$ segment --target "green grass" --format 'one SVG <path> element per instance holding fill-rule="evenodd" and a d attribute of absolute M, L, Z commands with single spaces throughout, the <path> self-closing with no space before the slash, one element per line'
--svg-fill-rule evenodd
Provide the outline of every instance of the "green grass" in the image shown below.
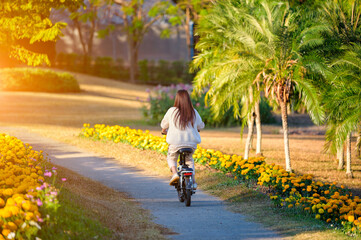
<path fill-rule="evenodd" d="M 49 70 L 38 69 L 32 68 L 7 68 L 0 70 L 0 90 L 5 91 L 18 91 L 41 92 L 52 92 L 59 93 L 76 92 L 80 92 L 80 88 L 78 83 L 74 76 L 69 73 L 60 73 Z"/>
<path fill-rule="evenodd" d="M 61 203 L 61 207 L 53 215 L 53 219 L 52 223 L 44 226 L 39 233 L 38 237 L 44 240 L 48 239 L 49 240 L 53 239 L 60 240 L 70 239 L 74 240 L 95 239 L 108 239 L 111 235 L 111 231 L 103 226 L 99 221 L 90 216 L 89 211 L 82 206 L 78 204 L 73 200 L 76 196 L 66 189 L 64 187 L 59 194 L 58 199 Z"/>

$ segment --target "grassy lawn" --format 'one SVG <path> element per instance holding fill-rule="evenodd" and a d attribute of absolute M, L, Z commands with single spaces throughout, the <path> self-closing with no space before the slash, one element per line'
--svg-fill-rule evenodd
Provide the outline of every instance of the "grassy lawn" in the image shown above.
<path fill-rule="evenodd" d="M 165 156 L 149 151 L 143 152 L 126 145 L 103 142 L 95 142 L 77 137 L 83 123 L 98 123 L 126 125 L 137 128 L 150 129 L 153 134 L 160 135 L 158 126 L 147 126 L 145 122 L 141 120 L 141 114 L 139 110 L 147 96 L 145 91 L 148 86 L 140 85 L 133 85 L 81 74 L 76 74 L 82 92 L 75 94 L 20 93 L 1 92 L 0 119 L 1 126 L 20 126 L 54 139 L 81 147 L 108 157 L 112 157 L 124 164 L 132 166 L 143 166 L 145 171 L 147 167 L 156 165 L 160 168 L 152 168 L 152 174 L 164 177 L 169 177 Z M 228 178 L 208 169 L 198 166 L 198 181 L 201 188 L 228 201 L 232 210 L 247 215 L 249 220 L 261 222 L 270 228 L 276 230 L 285 236 L 297 239 L 341 239 L 346 237 L 339 233 L 326 228 L 321 223 L 302 217 L 293 217 L 294 213 L 281 211 L 274 208 L 266 196 L 256 191 L 250 190 Z M 294 170 L 298 173 L 312 173 L 319 179 L 325 181 L 336 181 L 356 190 L 360 190 L 361 182 L 361 161 L 353 159 L 354 179 L 346 179 L 345 172 L 336 170 L 337 166 L 333 156 L 323 153 L 324 136 L 302 135 L 291 135 L 290 144 L 292 164 Z M 210 129 L 202 132 L 202 147 L 216 149 L 228 154 L 243 154 L 245 135 L 241 141 L 238 127 L 228 129 Z M 268 134 L 264 134 L 263 143 L 263 150 L 267 163 L 274 163 L 284 166 L 283 135 L 269 133 L 278 133 L 281 128 L 280 126 L 265 126 L 264 128 Z M 89 212 L 93 207 L 81 198 L 84 194 L 74 195 L 76 191 L 70 197 L 74 203 L 78 202 Z M 107 224 L 105 219 L 99 220 L 111 229 L 115 228 Z M 112 189 L 108 189 L 104 195 L 111 194 Z"/>

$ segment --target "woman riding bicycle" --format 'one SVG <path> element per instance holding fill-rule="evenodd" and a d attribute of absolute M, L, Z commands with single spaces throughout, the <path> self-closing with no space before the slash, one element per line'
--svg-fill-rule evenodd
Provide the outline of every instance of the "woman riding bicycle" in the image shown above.
<path fill-rule="evenodd" d="M 170 169 L 173 174 L 169 184 L 174 185 L 179 179 L 176 167 L 179 154 L 178 150 L 182 148 L 192 148 L 194 152 L 201 140 L 199 132 L 205 126 L 198 112 L 194 109 L 189 95 L 186 90 L 179 90 L 176 95 L 174 106 L 169 109 L 161 122 L 162 132 L 167 134 L 166 140 L 169 145 L 167 159 L 168 164 Z M 193 152 L 186 157 L 186 164 L 193 169 L 193 178 L 194 182 L 193 186 L 194 190 L 198 187 L 194 177 L 195 173 L 194 167 Z"/>

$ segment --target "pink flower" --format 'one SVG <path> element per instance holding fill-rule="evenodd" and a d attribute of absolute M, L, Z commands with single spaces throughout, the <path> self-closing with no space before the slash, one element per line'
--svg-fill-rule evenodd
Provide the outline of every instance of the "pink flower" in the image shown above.
<path fill-rule="evenodd" d="M 52 173 L 50 172 L 46 172 L 45 171 L 44 176 L 51 177 L 52 175 Z"/>
<path fill-rule="evenodd" d="M 196 104 L 196 107 L 199 107 L 200 105 L 200 103 L 198 101 Z"/>
<path fill-rule="evenodd" d="M 68 179 L 65 178 L 60 179 L 64 182 Z"/>
<path fill-rule="evenodd" d="M 42 201 L 38 198 L 36 201 L 38 206 L 42 206 L 43 205 Z"/>

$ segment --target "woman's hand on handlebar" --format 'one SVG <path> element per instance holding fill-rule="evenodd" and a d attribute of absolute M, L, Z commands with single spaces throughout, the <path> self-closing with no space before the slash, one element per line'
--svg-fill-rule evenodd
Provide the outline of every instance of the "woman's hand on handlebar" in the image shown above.
<path fill-rule="evenodd" d="M 163 135 L 167 135 L 167 133 L 168 129 L 162 129 L 161 134 Z"/>

